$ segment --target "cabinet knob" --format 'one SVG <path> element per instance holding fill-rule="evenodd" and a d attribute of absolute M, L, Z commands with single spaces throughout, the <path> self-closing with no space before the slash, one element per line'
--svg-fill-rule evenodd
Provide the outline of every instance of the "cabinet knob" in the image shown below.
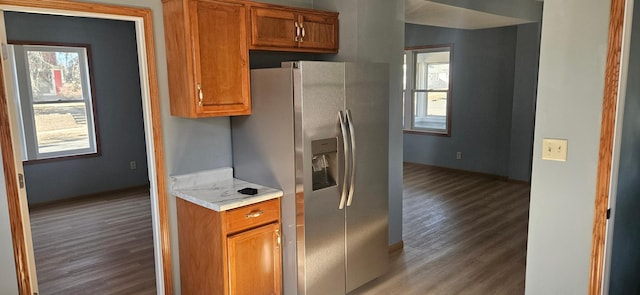
<path fill-rule="evenodd" d="M 262 210 L 257 211 L 251 212 L 245 215 L 245 216 L 247 219 L 260 217 L 260 216 L 264 214 L 264 211 Z"/>
<path fill-rule="evenodd" d="M 300 24 L 301 32 L 301 36 L 300 41 L 301 43 L 305 41 L 304 40 L 306 33 L 304 26 L 304 24 L 302 23 Z"/>
<path fill-rule="evenodd" d="M 275 232 L 277 239 L 277 247 L 279 248 L 281 244 L 281 235 L 279 229 L 276 229 Z"/>
<path fill-rule="evenodd" d="M 295 27 L 295 34 L 294 41 L 297 42 L 299 41 L 300 31 L 300 27 L 298 22 L 297 21 L 294 23 Z"/>

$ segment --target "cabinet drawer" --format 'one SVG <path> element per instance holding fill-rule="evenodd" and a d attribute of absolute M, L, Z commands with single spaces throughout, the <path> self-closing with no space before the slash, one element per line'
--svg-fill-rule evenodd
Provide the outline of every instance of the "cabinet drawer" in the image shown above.
<path fill-rule="evenodd" d="M 279 220 L 279 216 L 280 204 L 279 199 L 274 199 L 226 211 L 225 218 L 225 222 L 227 233 L 231 233 L 273 222 Z"/>

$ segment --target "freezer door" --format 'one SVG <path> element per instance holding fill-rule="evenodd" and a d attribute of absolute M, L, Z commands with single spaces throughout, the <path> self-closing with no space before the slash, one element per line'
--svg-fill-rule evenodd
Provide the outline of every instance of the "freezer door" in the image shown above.
<path fill-rule="evenodd" d="M 313 295 L 344 294 L 346 289 L 345 274 L 345 210 L 339 209 L 340 193 L 344 171 L 343 141 L 339 131 L 338 114 L 344 107 L 344 64 L 327 62 L 300 62 L 294 72 L 295 142 L 296 146 L 296 201 L 298 257 L 298 294 Z M 328 166 L 338 165 L 334 179 L 337 184 L 313 188 L 313 152 L 320 153 L 329 153 Z M 326 143 L 337 145 L 335 152 L 329 147 L 324 148 L 317 146 Z M 334 162 L 330 158 L 330 153 L 335 153 Z M 323 160 L 322 165 L 316 165 L 316 170 L 326 164 Z"/>
<path fill-rule="evenodd" d="M 388 64 L 362 64 L 346 63 L 345 69 L 346 85 L 346 109 L 353 132 L 355 165 L 354 181 L 351 187 L 353 193 L 346 208 L 346 245 L 347 293 L 386 272 L 388 261 L 388 126 L 389 84 Z"/>

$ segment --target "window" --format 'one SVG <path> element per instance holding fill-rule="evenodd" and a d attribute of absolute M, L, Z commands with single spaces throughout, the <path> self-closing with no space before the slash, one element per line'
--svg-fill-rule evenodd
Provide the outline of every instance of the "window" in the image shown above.
<path fill-rule="evenodd" d="M 92 94 L 89 74 L 88 51 L 87 46 L 9 45 L 10 61 L 14 79 L 13 86 L 20 128 L 20 138 L 24 161 L 93 154 L 98 154 L 98 149 L 95 127 Z"/>
<path fill-rule="evenodd" d="M 452 45 L 429 47 L 407 50 L 404 55 L 403 100 L 404 115 L 403 119 L 404 129 L 414 131 L 444 135 L 450 135 L 451 111 L 451 78 L 450 72 Z"/>

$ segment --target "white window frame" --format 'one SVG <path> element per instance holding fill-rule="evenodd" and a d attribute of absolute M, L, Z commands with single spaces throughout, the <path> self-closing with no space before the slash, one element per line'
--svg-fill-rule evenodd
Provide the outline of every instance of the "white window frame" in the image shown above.
<path fill-rule="evenodd" d="M 420 133 L 444 136 L 451 136 L 452 95 L 453 57 L 453 44 L 443 44 L 441 45 L 426 46 L 407 48 L 405 50 L 404 78 L 404 83 L 405 89 L 403 89 L 403 127 L 405 132 L 412 133 Z M 447 90 L 421 89 L 415 89 L 416 73 L 416 56 L 421 53 L 436 52 L 445 52 L 449 51 L 449 84 Z M 446 117 L 445 129 L 434 129 L 415 126 L 415 93 L 429 93 L 431 92 L 446 92 L 447 96 Z"/>
<path fill-rule="evenodd" d="M 8 46 L 11 70 L 15 78 L 13 82 L 14 95 L 16 102 L 19 126 L 21 147 L 23 160 L 27 163 L 36 161 L 83 156 L 96 156 L 100 155 L 94 108 L 94 97 L 92 89 L 90 71 L 90 53 L 88 45 L 60 45 L 38 44 L 25 44 L 20 42 Z M 77 53 L 79 57 L 80 73 L 88 132 L 89 147 L 52 152 L 39 152 L 39 148 L 33 106 L 32 91 L 27 59 L 27 51 L 71 52 Z M 22 88 L 18 86 L 23 83 L 30 86 Z"/>

